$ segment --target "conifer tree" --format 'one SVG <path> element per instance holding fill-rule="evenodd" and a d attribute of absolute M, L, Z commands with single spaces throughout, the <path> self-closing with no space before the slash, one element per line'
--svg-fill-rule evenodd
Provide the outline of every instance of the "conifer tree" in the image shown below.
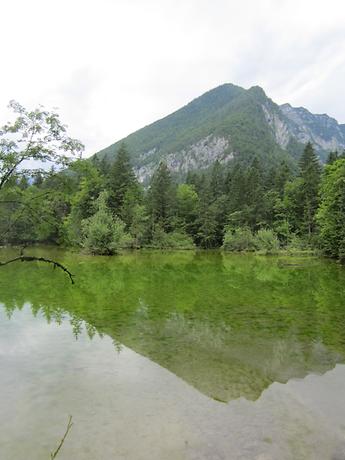
<path fill-rule="evenodd" d="M 328 156 L 327 160 L 327 164 L 331 164 L 335 162 L 339 157 L 337 150 L 333 151 L 331 151 Z"/>
<path fill-rule="evenodd" d="M 200 193 L 200 197 L 198 209 L 198 213 L 197 222 L 198 230 L 195 236 L 196 241 L 198 245 L 206 249 L 213 248 L 217 245 L 218 236 L 217 213 L 217 209 L 211 197 L 212 197 L 209 184 L 205 184 L 203 188 Z"/>
<path fill-rule="evenodd" d="M 280 165 L 276 172 L 274 183 L 274 189 L 278 192 L 280 197 L 282 198 L 284 194 L 284 189 L 286 184 L 291 177 L 291 171 L 289 166 L 286 161 L 283 161 Z"/>
<path fill-rule="evenodd" d="M 148 194 L 148 205 L 151 217 L 152 226 L 153 228 L 158 223 L 164 231 L 170 231 L 172 228 L 172 219 L 175 209 L 175 189 L 170 172 L 165 162 L 161 162 L 158 168 L 155 172 L 152 178 Z"/>
<path fill-rule="evenodd" d="M 177 189 L 176 197 L 177 201 L 177 214 L 179 221 L 179 226 L 189 234 L 192 235 L 195 233 L 195 222 L 197 214 L 198 196 L 193 185 L 185 184 L 180 184 Z"/>
<path fill-rule="evenodd" d="M 249 225 L 252 230 L 256 230 L 259 225 L 263 221 L 264 217 L 263 200 L 264 191 L 263 180 L 263 175 L 260 164 L 257 158 L 254 159 L 247 173 L 246 178 L 245 203 L 246 204 L 245 211 L 247 221 L 247 225 Z"/>
<path fill-rule="evenodd" d="M 300 178 L 302 179 L 301 184 L 302 190 L 303 224 L 305 230 L 309 237 L 311 236 L 315 229 L 315 214 L 317 210 L 319 199 L 318 197 L 321 173 L 321 169 L 319 161 L 313 148 L 312 144 L 308 142 L 301 157 L 299 166 L 300 168 Z"/>
<path fill-rule="evenodd" d="M 245 203 L 244 197 L 246 188 L 245 180 L 245 176 L 243 168 L 240 164 L 236 164 L 232 170 L 228 173 L 226 181 L 227 192 L 228 198 L 228 202 L 229 212 L 233 212 L 240 211 L 243 207 Z"/>
<path fill-rule="evenodd" d="M 220 197 L 224 192 L 224 179 L 223 168 L 219 161 L 217 160 L 214 164 L 211 173 L 210 186 L 210 190 L 212 197 L 216 199 Z"/>
<path fill-rule="evenodd" d="M 115 214 L 121 216 L 126 195 L 130 190 L 132 194 L 139 193 L 139 188 L 137 180 L 131 165 L 129 155 L 125 145 L 123 143 L 120 147 L 115 160 L 109 171 L 107 184 L 109 192 L 109 206 Z"/>
<path fill-rule="evenodd" d="M 322 178 L 321 191 L 320 195 L 321 199 L 320 206 L 317 214 L 317 218 L 320 230 L 320 239 L 321 245 L 327 255 L 338 258 L 343 263 L 345 263 L 345 159 L 339 159 L 326 167 Z"/>

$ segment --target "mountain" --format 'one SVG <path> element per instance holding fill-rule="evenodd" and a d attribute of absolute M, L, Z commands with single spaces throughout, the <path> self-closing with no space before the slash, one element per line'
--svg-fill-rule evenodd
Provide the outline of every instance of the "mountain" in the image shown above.
<path fill-rule="evenodd" d="M 287 119 L 287 124 L 290 132 L 300 143 L 312 142 L 315 147 L 321 154 L 333 150 L 340 150 L 345 148 L 345 124 L 339 124 L 335 119 L 330 117 L 326 114 L 313 114 L 303 107 L 295 108 L 288 104 L 284 104 L 280 106 L 281 111 Z"/>
<path fill-rule="evenodd" d="M 133 165 L 140 181 L 146 182 L 161 160 L 165 160 L 172 171 L 181 177 L 191 170 L 207 169 L 215 160 L 225 163 L 232 161 L 250 162 L 254 156 L 259 157 L 264 165 L 280 162 L 284 159 L 291 163 L 296 161 L 305 143 L 311 140 L 323 162 L 329 150 L 345 148 L 345 125 L 338 124 L 336 120 L 326 115 L 315 115 L 303 108 L 294 108 L 288 104 L 278 105 L 268 98 L 262 88 L 255 86 L 247 90 L 232 84 L 225 84 L 207 92 L 175 112 L 131 134 L 97 153 L 97 158 L 112 161 L 121 143 L 125 143 L 131 155 Z"/>

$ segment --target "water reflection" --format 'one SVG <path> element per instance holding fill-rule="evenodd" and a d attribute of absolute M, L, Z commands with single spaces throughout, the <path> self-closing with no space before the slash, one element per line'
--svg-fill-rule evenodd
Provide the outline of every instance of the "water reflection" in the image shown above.
<path fill-rule="evenodd" d="M 345 271 L 332 262 L 315 259 L 296 259 L 292 267 L 285 259 L 187 252 L 163 254 L 155 252 L 132 254 L 111 258 L 93 258 L 51 250 L 50 257 L 56 257 L 71 268 L 77 275 L 75 286 L 69 285 L 63 276 L 41 266 L 30 267 L 18 264 L 0 272 L 0 299 L 4 304 L 8 316 L 29 301 L 33 315 L 42 314 L 47 321 L 60 324 L 68 317 L 76 340 L 84 329 L 91 340 L 95 335 L 111 337 L 118 352 L 123 344 L 171 371 L 206 395 L 218 400 L 227 401 L 243 396 L 255 400 L 273 382 L 285 382 L 294 377 L 303 377 L 309 373 L 322 373 L 344 360 L 345 352 Z"/>
<path fill-rule="evenodd" d="M 298 459 L 331 460 L 344 458 L 345 377 L 345 365 L 339 365 L 323 375 L 310 375 L 302 380 L 291 380 L 285 385 L 274 383 L 254 402 L 240 398 L 227 404 L 220 403 L 205 396 L 167 370 L 124 346 L 116 354 L 111 338 L 105 335 L 101 339 L 96 332 L 91 341 L 83 324 L 78 334 L 78 341 L 73 338 L 67 314 L 58 325 L 54 320 L 49 325 L 40 310 L 34 319 L 29 303 L 14 311 L 10 320 L 5 317 L 4 310 L 0 308 L 0 408 L 0 435 L 1 457 L 7 460 L 46 460 L 63 431 L 69 413 L 73 415 L 74 426 L 59 456 L 62 460 L 78 459 L 89 460 L 102 459 L 151 460 L 207 460 L 232 459 L 283 460 Z"/>

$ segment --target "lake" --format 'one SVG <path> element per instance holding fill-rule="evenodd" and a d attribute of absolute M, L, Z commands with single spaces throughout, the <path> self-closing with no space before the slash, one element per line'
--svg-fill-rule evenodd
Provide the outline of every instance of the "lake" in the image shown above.
<path fill-rule="evenodd" d="M 63 272 L 45 264 L 18 262 L 0 269 L 0 460 L 48 460 L 65 431 L 69 414 L 73 416 L 73 426 L 56 459 L 90 460 L 275 459 L 345 459 L 345 269 L 332 261 L 315 258 L 268 257 L 201 251 L 170 252 L 142 251 L 111 257 L 93 257 L 51 248 L 27 249 L 26 254 L 44 255 L 62 262 L 76 275 L 74 286 Z M 1 260 L 15 254 L 14 250 L 0 250 Z"/>

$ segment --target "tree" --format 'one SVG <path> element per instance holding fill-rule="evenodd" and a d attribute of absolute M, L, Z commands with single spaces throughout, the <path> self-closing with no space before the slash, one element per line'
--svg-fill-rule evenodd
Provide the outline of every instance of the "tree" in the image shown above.
<path fill-rule="evenodd" d="M 130 233 L 134 239 L 134 247 L 137 248 L 141 247 L 145 239 L 145 236 L 147 229 L 148 218 L 147 211 L 144 205 L 136 204 L 132 209 L 132 216 L 130 228 Z"/>
<path fill-rule="evenodd" d="M 9 203 L 8 195 L 13 184 L 13 178 L 32 177 L 40 173 L 47 176 L 47 170 L 42 168 L 42 163 L 47 163 L 61 168 L 69 165 L 75 156 L 81 153 L 83 146 L 80 142 L 68 136 L 66 126 L 61 123 L 57 113 L 47 111 L 40 107 L 32 111 L 26 109 L 15 101 L 11 101 L 9 105 L 16 117 L 14 121 L 6 123 L 0 130 L 0 205 L 5 207 L 1 209 L 1 220 L 3 220 Z M 6 265 L 17 260 L 31 262 L 35 260 L 39 260 L 50 263 L 63 269 L 71 276 L 67 269 L 56 262 L 51 260 L 26 256 L 22 252 L 18 257 L 0 263 L 0 265 Z M 27 210 L 30 206 L 31 197 L 26 200 L 18 196 L 12 202 L 11 215 L 13 208 Z M 2 229 L 1 241 L 8 230 Z M 8 228 L 13 225 L 10 214 Z M 47 194 L 41 194 L 42 198 Z M 28 164 L 32 165 L 29 169 Z"/>
<path fill-rule="evenodd" d="M 276 171 L 274 179 L 274 188 L 279 194 L 281 198 L 283 198 L 285 186 L 287 182 L 291 179 L 291 171 L 289 166 L 286 161 L 283 161 L 280 165 Z"/>
<path fill-rule="evenodd" d="M 213 248 L 217 246 L 218 239 L 219 237 L 217 217 L 218 217 L 218 209 L 215 203 L 212 199 L 212 197 L 209 184 L 205 184 L 205 185 L 202 191 L 201 189 L 198 209 L 197 224 L 197 233 L 195 237 L 198 245 L 206 249 Z"/>
<path fill-rule="evenodd" d="M 331 164 L 335 162 L 339 157 L 338 151 L 336 149 L 335 151 L 331 151 L 328 156 L 327 160 L 327 164 Z"/>
<path fill-rule="evenodd" d="M 210 187 L 211 193 L 214 199 L 218 198 L 224 194 L 224 173 L 223 168 L 219 161 L 217 159 L 213 165 L 212 172 L 211 170 Z"/>
<path fill-rule="evenodd" d="M 193 185 L 184 184 L 180 184 L 177 189 L 176 195 L 177 205 L 177 215 L 179 219 L 179 224 L 189 235 L 193 235 L 195 232 L 195 221 L 197 214 L 198 199 L 198 195 Z"/>
<path fill-rule="evenodd" d="M 153 175 L 148 193 L 148 206 L 151 217 L 153 231 L 155 225 L 159 224 L 164 231 L 168 232 L 172 230 L 173 226 L 173 216 L 175 213 L 175 188 L 172 180 L 171 175 L 166 163 L 161 162 L 158 168 Z"/>
<path fill-rule="evenodd" d="M 130 158 L 127 150 L 125 144 L 122 144 L 119 149 L 115 160 L 109 171 L 107 183 L 107 187 L 109 191 L 109 205 L 115 214 L 122 217 L 123 208 L 126 196 L 132 195 L 134 202 L 136 195 L 139 195 L 139 186 L 130 162 Z"/>
<path fill-rule="evenodd" d="M 104 178 L 101 176 L 99 171 L 93 163 L 89 161 L 76 161 L 70 169 L 71 174 L 73 174 L 76 182 L 75 187 L 69 194 L 70 212 L 64 221 L 64 242 L 70 245 L 81 245 L 81 233 L 80 231 L 82 219 L 83 220 L 92 216 L 94 212 L 94 204 L 100 193 L 104 188 Z"/>
<path fill-rule="evenodd" d="M 0 130 L 0 190 L 2 190 L 13 175 L 21 177 L 27 175 L 32 176 L 40 172 L 43 174 L 47 173 L 39 165 L 43 162 L 63 166 L 67 166 L 71 163 L 71 158 L 82 151 L 83 145 L 78 141 L 69 137 L 66 131 L 66 126 L 61 123 L 57 113 L 45 111 L 42 107 L 29 111 L 15 101 L 11 101 L 9 107 L 18 115 L 14 122 L 5 124 Z M 36 168 L 23 168 L 23 164 L 29 160 L 36 164 Z"/>
<path fill-rule="evenodd" d="M 246 218 L 246 223 L 252 230 L 256 230 L 264 221 L 264 215 L 263 198 L 264 190 L 263 179 L 263 175 L 260 164 L 257 158 L 254 159 L 246 174 L 246 188 L 244 192 L 245 194 L 245 205 L 244 210 Z"/>
<path fill-rule="evenodd" d="M 321 173 L 321 167 L 318 159 L 314 151 L 312 144 L 308 142 L 301 157 L 299 167 L 300 167 L 301 189 L 301 195 L 303 211 L 303 225 L 309 238 L 315 230 L 315 216 L 317 209 L 319 200 L 318 197 Z"/>
<path fill-rule="evenodd" d="M 95 203 L 96 212 L 90 217 L 82 221 L 81 225 L 83 238 L 82 241 L 82 246 L 89 252 L 93 254 L 108 255 L 117 253 L 124 245 L 128 238 L 124 231 L 125 225 L 118 216 L 113 217 L 112 214 L 107 205 L 108 197 L 108 193 L 104 191 L 100 193 L 100 194 Z"/>
<path fill-rule="evenodd" d="M 345 262 L 345 159 L 339 159 L 326 166 L 321 185 L 320 196 L 320 207 L 317 214 L 317 220 L 320 230 L 319 238 L 323 249 L 327 255 L 340 259 L 343 262 Z"/>
<path fill-rule="evenodd" d="M 286 211 L 287 218 L 291 226 L 291 228 L 294 233 L 303 234 L 304 232 L 304 227 L 303 223 L 304 215 L 303 183 L 303 179 L 300 177 L 298 177 L 292 181 L 288 182 L 285 186 L 284 193 L 283 204 Z"/>
<path fill-rule="evenodd" d="M 244 168 L 238 163 L 236 163 L 232 170 L 228 172 L 226 180 L 226 189 L 228 201 L 228 208 L 229 213 L 233 213 L 241 210 L 245 203 L 246 180 Z"/>

